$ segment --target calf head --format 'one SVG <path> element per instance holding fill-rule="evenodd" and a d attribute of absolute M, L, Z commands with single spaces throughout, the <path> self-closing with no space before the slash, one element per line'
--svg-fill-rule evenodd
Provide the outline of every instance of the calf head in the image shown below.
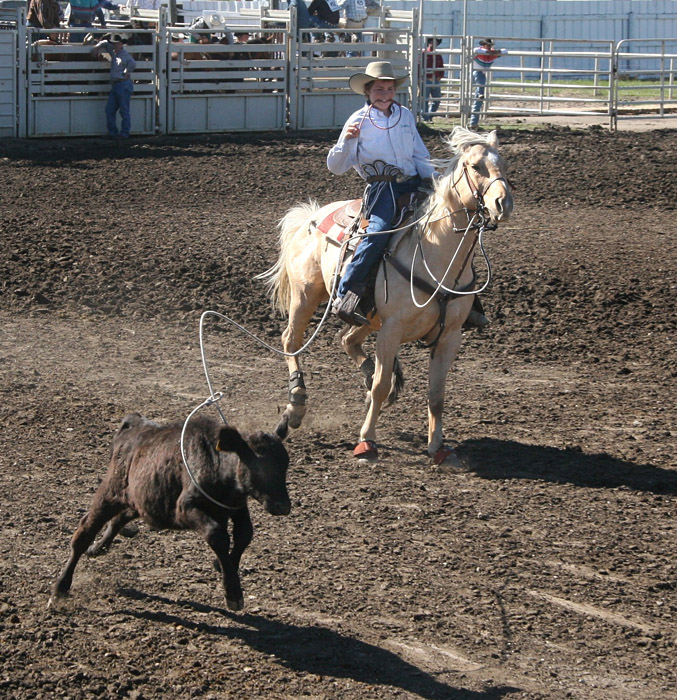
<path fill-rule="evenodd" d="M 244 468 L 239 470 L 238 477 L 243 492 L 260 502 L 271 515 L 288 515 L 291 509 L 291 505 L 286 485 L 286 475 L 289 463 L 288 452 L 277 435 L 259 432 L 251 435 L 246 441 L 235 428 L 225 427 L 220 430 L 217 444 L 220 451 L 235 451 Z"/>

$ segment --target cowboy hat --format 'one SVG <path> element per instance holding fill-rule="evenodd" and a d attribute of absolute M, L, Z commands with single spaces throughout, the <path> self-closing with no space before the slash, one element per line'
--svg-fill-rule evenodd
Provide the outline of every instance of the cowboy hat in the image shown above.
<path fill-rule="evenodd" d="M 349 85 L 352 91 L 360 95 L 364 95 L 364 89 L 367 84 L 375 80 L 394 80 L 397 88 L 409 78 L 408 74 L 400 77 L 395 77 L 391 63 L 387 61 L 376 61 L 368 64 L 364 73 L 358 73 L 351 76 L 349 80 Z"/>
<path fill-rule="evenodd" d="M 490 38 L 484 38 L 486 39 L 482 39 L 479 43 L 484 45 L 493 46 L 494 46 L 494 40 Z"/>

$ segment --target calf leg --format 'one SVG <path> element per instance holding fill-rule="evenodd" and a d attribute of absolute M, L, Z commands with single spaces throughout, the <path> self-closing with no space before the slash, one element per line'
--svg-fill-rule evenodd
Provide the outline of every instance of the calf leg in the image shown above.
<path fill-rule="evenodd" d="M 126 524 L 138 517 L 138 513 L 132 509 L 128 509 L 116 516 L 109 522 L 100 539 L 90 546 L 85 553 L 89 556 L 97 556 L 107 550 L 115 537 Z"/>
<path fill-rule="evenodd" d="M 126 504 L 95 500 L 89 511 L 81 520 L 71 540 L 71 551 L 70 556 L 53 587 L 52 592 L 53 597 L 65 596 L 71 588 L 73 573 L 80 558 L 92 543 L 100 529 L 112 518 L 126 508 Z"/>
<path fill-rule="evenodd" d="M 253 532 L 247 508 L 242 516 L 240 509 L 231 515 L 235 523 L 240 523 L 240 527 L 234 526 L 234 537 L 235 545 L 231 554 L 230 549 L 230 540 L 227 527 L 227 516 L 218 521 L 204 512 L 196 509 L 185 512 L 184 526 L 200 533 L 217 557 L 226 596 L 227 607 L 232 610 L 241 610 L 244 606 L 243 595 L 238 570 L 239 561 L 242 553 L 251 540 Z M 250 531 L 247 535 L 247 522 Z"/>
<path fill-rule="evenodd" d="M 236 571 L 238 570 L 242 554 L 253 539 L 253 528 L 248 509 L 246 506 L 232 515 L 233 527 L 233 546 L 230 555 L 231 562 Z"/>

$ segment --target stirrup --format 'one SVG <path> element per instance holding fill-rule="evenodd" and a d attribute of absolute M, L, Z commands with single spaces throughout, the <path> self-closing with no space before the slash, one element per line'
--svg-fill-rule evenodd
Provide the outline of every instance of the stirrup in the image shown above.
<path fill-rule="evenodd" d="M 369 320 L 359 312 L 358 307 L 360 300 L 360 296 L 354 292 L 349 290 L 341 299 L 337 298 L 332 306 L 332 310 L 344 322 L 354 326 L 369 325 Z"/>

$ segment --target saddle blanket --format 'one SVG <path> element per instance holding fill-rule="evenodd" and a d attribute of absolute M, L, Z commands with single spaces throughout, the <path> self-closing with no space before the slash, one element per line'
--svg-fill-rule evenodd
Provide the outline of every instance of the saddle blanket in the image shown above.
<path fill-rule="evenodd" d="M 353 226 L 355 218 L 360 214 L 362 199 L 356 199 L 344 204 L 340 205 L 326 216 L 316 227 L 324 234 L 328 241 L 335 245 L 340 246 L 344 244 L 346 237 L 351 235 L 349 229 Z M 347 250 L 354 250 L 360 237 L 354 237 L 346 244 Z"/>

